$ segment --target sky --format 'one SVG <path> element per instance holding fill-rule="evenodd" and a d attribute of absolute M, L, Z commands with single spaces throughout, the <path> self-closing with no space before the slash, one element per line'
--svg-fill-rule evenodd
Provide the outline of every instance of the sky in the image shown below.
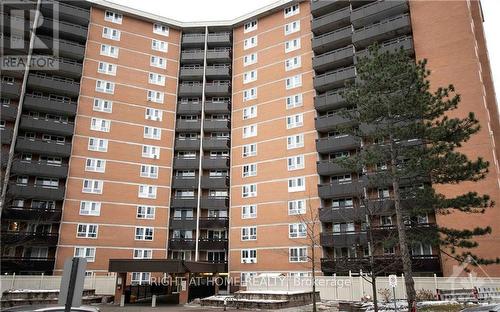
<path fill-rule="evenodd" d="M 253 0 L 249 1 L 233 0 L 108 0 L 110 1 L 148 12 L 185 22 L 192 21 L 223 20 L 229 20 L 246 14 L 276 1 L 277 0 Z M 485 32 L 491 67 L 497 98 L 497 104 L 499 104 L 500 88 L 500 34 L 500 0 L 481 0 L 483 8 Z"/>

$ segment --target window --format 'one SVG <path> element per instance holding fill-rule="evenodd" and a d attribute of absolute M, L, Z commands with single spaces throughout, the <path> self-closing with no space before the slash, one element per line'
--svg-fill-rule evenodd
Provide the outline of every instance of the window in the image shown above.
<path fill-rule="evenodd" d="M 301 56 L 295 56 L 297 57 L 290 58 L 286 60 L 285 61 L 285 70 L 288 71 L 301 67 Z"/>
<path fill-rule="evenodd" d="M 256 30 L 257 28 L 258 23 L 257 20 L 253 20 L 253 21 L 248 22 L 244 24 L 244 33 L 247 33 Z"/>
<path fill-rule="evenodd" d="M 257 116 L 257 106 L 254 105 L 243 109 L 243 118 L 244 120 L 254 118 Z"/>
<path fill-rule="evenodd" d="M 158 176 L 159 167 L 155 165 L 141 165 L 140 176 L 143 177 L 156 179 Z"/>
<path fill-rule="evenodd" d="M 161 129 L 159 128 L 147 126 L 145 126 L 144 129 L 144 138 L 149 139 L 160 140 L 161 138 Z"/>
<path fill-rule="evenodd" d="M 248 281 L 250 281 L 253 277 L 257 276 L 257 273 L 255 272 L 241 272 L 240 277 L 241 279 L 241 283 L 239 283 L 243 286 L 246 286 Z"/>
<path fill-rule="evenodd" d="M 246 205 L 242 206 L 242 219 L 247 219 L 256 218 L 257 216 L 257 206 L 255 205 Z"/>
<path fill-rule="evenodd" d="M 96 80 L 96 86 L 95 90 L 98 92 L 111 94 L 115 94 L 114 93 L 115 84 L 113 82 L 101 80 Z"/>
<path fill-rule="evenodd" d="M 289 262 L 307 262 L 307 247 L 297 247 L 293 248 L 290 248 L 289 251 Z"/>
<path fill-rule="evenodd" d="M 331 183 L 335 183 L 342 184 L 350 183 L 352 182 L 352 178 L 351 174 L 345 174 L 343 175 L 338 175 L 332 176 L 330 177 Z"/>
<path fill-rule="evenodd" d="M 257 250 L 255 249 L 244 249 L 242 250 L 241 251 L 241 263 L 256 263 L 257 261 Z"/>
<path fill-rule="evenodd" d="M 388 188 L 383 188 L 378 189 L 378 197 L 381 198 L 388 198 L 390 197 L 390 193 Z"/>
<path fill-rule="evenodd" d="M 257 154 L 257 144 L 255 143 L 251 143 L 253 144 L 248 144 L 243 146 L 242 149 L 242 157 L 247 157 L 256 156 Z"/>
<path fill-rule="evenodd" d="M 116 74 L 117 66 L 114 64 L 103 62 L 99 62 L 98 65 L 98 72 L 101 73 L 115 76 Z"/>
<path fill-rule="evenodd" d="M 153 102 L 162 104 L 164 101 L 164 93 L 162 92 L 150 90 L 148 90 L 147 93 L 147 100 Z"/>
<path fill-rule="evenodd" d="M 302 134 L 297 134 L 299 135 L 295 135 L 287 137 L 287 149 L 291 149 L 303 147 L 304 145 L 304 135 Z"/>
<path fill-rule="evenodd" d="M 355 227 L 353 222 L 348 222 L 350 223 L 334 223 L 333 226 L 333 232 L 334 234 L 345 233 L 351 233 L 355 231 Z"/>
<path fill-rule="evenodd" d="M 432 255 L 432 246 L 428 244 L 417 243 L 411 246 L 411 255 L 416 256 Z"/>
<path fill-rule="evenodd" d="M 147 158 L 159 159 L 160 155 L 160 148 L 155 146 L 143 145 L 142 152 L 142 157 Z"/>
<path fill-rule="evenodd" d="M 289 77 L 285 79 L 285 83 L 287 91 L 288 90 L 293 88 L 300 87 L 302 84 L 302 79 L 301 75 L 294 75 L 296 76 Z"/>
<path fill-rule="evenodd" d="M 245 227 L 241 228 L 241 239 L 242 241 L 255 240 L 257 239 L 257 229 L 254 225 L 254 227 Z"/>
<path fill-rule="evenodd" d="M 247 165 L 243 165 L 242 168 L 242 176 L 245 177 L 249 177 L 256 176 L 257 174 L 257 164 L 249 164 Z"/>
<path fill-rule="evenodd" d="M 87 158 L 86 160 L 86 164 L 85 169 L 87 171 L 104 173 L 105 172 L 106 160 L 100 159 L 91 158 Z"/>
<path fill-rule="evenodd" d="M 242 188 L 242 197 L 245 198 L 256 197 L 257 195 L 257 185 L 255 184 L 249 184 L 247 185 L 243 185 Z"/>
<path fill-rule="evenodd" d="M 289 224 L 289 238 L 305 238 L 307 229 L 305 223 L 296 223 L 292 224 Z"/>
<path fill-rule="evenodd" d="M 117 47 L 104 44 L 101 44 L 100 54 L 106 56 L 117 58 L 119 54 L 119 48 Z"/>
<path fill-rule="evenodd" d="M 332 208 L 336 209 L 339 208 L 352 208 L 353 206 L 353 199 L 351 198 L 344 198 L 340 199 L 332 200 Z"/>
<path fill-rule="evenodd" d="M 299 155 L 297 156 L 288 157 L 287 160 L 287 167 L 288 171 L 290 171 L 302 169 L 304 168 L 304 155 Z"/>
<path fill-rule="evenodd" d="M 286 108 L 289 109 L 295 108 L 297 107 L 301 107 L 303 103 L 303 98 L 302 94 L 295 94 L 297 95 L 288 96 L 286 99 Z"/>
<path fill-rule="evenodd" d="M 258 59 L 257 53 L 250 53 L 252 54 L 245 55 L 243 59 L 243 62 L 244 66 L 248 66 L 257 63 Z"/>
<path fill-rule="evenodd" d="M 243 127 L 243 131 L 242 136 L 243 134 L 243 138 L 247 138 L 257 136 L 257 125 L 251 125 Z"/>
<path fill-rule="evenodd" d="M 85 179 L 83 181 L 83 185 L 82 192 L 85 193 L 98 194 L 102 194 L 103 188 L 103 181 L 99 180 Z"/>
<path fill-rule="evenodd" d="M 112 108 L 113 102 L 111 101 L 98 98 L 95 98 L 94 101 L 93 106 L 93 110 L 96 111 L 108 113 L 110 113 L 112 112 Z"/>
<path fill-rule="evenodd" d="M 122 22 L 123 17 L 122 14 L 117 13 L 109 11 L 106 11 L 105 14 L 105 20 L 111 22 L 119 24 L 123 23 Z"/>
<path fill-rule="evenodd" d="M 97 238 L 98 229 L 98 225 L 92 224 L 78 224 L 77 229 L 77 237 L 80 238 Z"/>
<path fill-rule="evenodd" d="M 383 226 L 389 226 L 393 224 L 392 219 L 392 217 L 390 216 L 381 216 L 380 219 L 380 224 Z"/>
<path fill-rule="evenodd" d="M 247 101 L 258 98 L 257 97 L 257 88 L 252 88 L 243 91 L 243 101 Z"/>
<path fill-rule="evenodd" d="M 91 121 L 91 130 L 99 131 L 104 132 L 108 132 L 110 131 L 111 121 L 109 120 L 97 118 L 92 118 Z"/>
<path fill-rule="evenodd" d="M 151 241 L 153 240 L 154 230 L 152 227 L 136 227 L 135 230 L 135 240 L 142 240 Z"/>
<path fill-rule="evenodd" d="M 246 72 L 243 75 L 243 82 L 244 84 L 252 82 L 257 80 L 257 70 L 254 70 Z"/>
<path fill-rule="evenodd" d="M 300 21 L 298 20 L 285 25 L 284 30 L 285 35 L 287 35 L 300 31 Z"/>
<path fill-rule="evenodd" d="M 152 259 L 152 253 L 153 253 L 152 249 L 134 249 L 133 252 L 133 258 L 136 259 Z"/>
<path fill-rule="evenodd" d="M 153 24 L 153 31 L 156 35 L 157 34 L 165 36 L 169 36 L 169 27 L 165 25 L 157 23 Z"/>
<path fill-rule="evenodd" d="M 298 177 L 296 178 L 292 178 L 288 180 L 288 192 L 292 192 L 305 191 L 305 178 L 303 177 Z"/>
<path fill-rule="evenodd" d="M 386 255 L 391 255 L 395 254 L 395 247 L 393 246 L 386 246 L 388 247 L 384 247 L 384 249 L 383 253 Z"/>
<path fill-rule="evenodd" d="M 287 116 L 286 119 L 287 125 L 287 129 L 290 129 L 299 127 L 303 126 L 303 114 L 295 114 L 297 115 Z"/>
<path fill-rule="evenodd" d="M 162 121 L 162 111 L 158 109 L 148 108 L 146 108 L 145 113 L 145 119 L 147 120 Z"/>
<path fill-rule="evenodd" d="M 152 84 L 163 86 L 165 85 L 165 76 L 160 74 L 154 73 L 149 73 L 149 83 Z"/>
<path fill-rule="evenodd" d="M 148 219 L 152 220 L 155 219 L 155 207 L 149 206 L 138 206 L 137 209 L 137 219 Z"/>
<path fill-rule="evenodd" d="M 98 216 L 100 215 L 101 203 L 99 202 L 85 201 L 81 201 L 80 206 L 80 210 L 79 214 L 81 215 L 94 216 Z"/>
<path fill-rule="evenodd" d="M 291 52 L 296 50 L 300 49 L 301 45 L 301 43 L 300 38 L 298 38 L 285 42 L 285 53 Z"/>
<path fill-rule="evenodd" d="M 303 199 L 299 200 L 288 201 L 288 214 L 290 215 L 294 215 L 305 214 L 306 212 L 305 200 Z"/>
<path fill-rule="evenodd" d="M 35 182 L 35 186 L 39 186 L 45 188 L 57 188 L 59 185 L 59 179 L 55 178 L 37 177 L 36 176 Z M 23 177 L 23 179 L 25 178 L 27 177 Z M 27 184 L 27 182 L 23 184 Z"/>
<path fill-rule="evenodd" d="M 300 10 L 299 8 L 299 4 L 295 4 L 291 6 L 284 9 L 284 13 L 285 17 L 286 18 L 299 14 Z"/>
<path fill-rule="evenodd" d="M 140 185 L 139 188 L 138 196 L 139 198 L 143 198 L 156 199 L 157 193 L 157 188 L 156 186 L 148 185 Z"/>
<path fill-rule="evenodd" d="M 117 41 L 119 41 L 121 36 L 121 32 L 119 30 L 108 27 L 103 27 L 102 37 L 105 38 Z"/>
<path fill-rule="evenodd" d="M 103 152 L 107 152 L 108 144 L 108 139 L 92 138 L 93 137 L 89 138 L 88 146 L 88 150 L 95 151 Z"/>
<path fill-rule="evenodd" d="M 150 273 L 148 272 L 132 272 L 131 279 L 131 284 L 134 285 L 146 285 L 150 284 Z"/>
<path fill-rule="evenodd" d="M 167 63 L 166 59 L 158 56 L 151 56 L 150 61 L 150 66 L 151 66 L 164 69 L 166 68 L 166 63 Z"/>
<path fill-rule="evenodd" d="M 257 46 L 257 36 L 253 36 L 253 37 L 248 38 L 244 40 L 244 50 L 246 50 Z"/>
<path fill-rule="evenodd" d="M 154 39 L 152 39 L 152 43 L 151 47 L 153 50 L 163 52 L 167 52 L 168 50 L 168 44 L 167 42 Z"/>
<path fill-rule="evenodd" d="M 95 260 L 96 248 L 94 247 L 75 247 L 74 253 L 74 257 L 77 257 L 86 258 L 87 262 L 94 262 Z"/>

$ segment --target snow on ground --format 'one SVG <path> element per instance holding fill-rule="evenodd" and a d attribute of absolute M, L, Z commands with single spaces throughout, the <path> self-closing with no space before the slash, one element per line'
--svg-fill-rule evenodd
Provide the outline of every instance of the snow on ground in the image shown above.
<path fill-rule="evenodd" d="M 226 295 L 225 296 L 221 295 L 217 295 L 209 297 L 202 299 L 203 300 L 225 301 L 229 301 L 248 302 L 254 302 L 273 303 L 278 303 L 287 302 L 286 300 L 282 300 L 262 299 L 235 299 L 234 296 Z"/>
<path fill-rule="evenodd" d="M 290 291 L 270 290 L 257 290 L 255 291 L 239 291 L 239 293 L 248 294 L 270 294 L 285 295 L 300 294 L 311 293 L 311 291 Z"/>
<path fill-rule="evenodd" d="M 9 290 L 6 290 L 5 293 L 48 293 L 59 292 L 59 290 L 57 289 L 52 289 L 48 290 L 42 289 L 41 290 L 35 289 L 13 289 Z"/>

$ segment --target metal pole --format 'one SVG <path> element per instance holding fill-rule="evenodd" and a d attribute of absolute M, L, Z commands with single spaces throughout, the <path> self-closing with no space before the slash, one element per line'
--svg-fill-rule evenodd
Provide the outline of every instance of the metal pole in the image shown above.
<path fill-rule="evenodd" d="M 70 277 L 67 296 L 65 306 L 65 312 L 71 312 L 72 303 L 75 289 L 75 285 L 77 276 L 77 273 L 79 261 L 80 258 L 76 257 L 75 256 L 72 260 L 71 272 Z"/>
<path fill-rule="evenodd" d="M 393 287 L 394 304 L 394 310 L 397 312 L 397 307 L 396 296 L 395 287 Z M 410 307 L 409 308 L 410 310 Z"/>

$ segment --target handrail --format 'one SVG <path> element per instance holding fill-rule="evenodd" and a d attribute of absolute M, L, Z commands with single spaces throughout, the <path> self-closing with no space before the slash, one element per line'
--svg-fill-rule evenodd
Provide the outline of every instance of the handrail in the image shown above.
<path fill-rule="evenodd" d="M 38 138 L 33 138 L 35 139 L 23 137 L 17 137 L 17 140 L 33 141 L 37 142 L 41 142 L 49 144 L 66 145 L 71 145 L 71 143 L 53 141 L 51 140 L 45 140 Z"/>
<path fill-rule="evenodd" d="M 87 13 L 91 12 L 90 11 L 90 10 L 82 8 L 76 6 L 70 5 L 66 3 L 60 2 L 58 0 L 57 4 L 60 6 L 67 7 Z M 44 0 L 44 3 L 54 3 L 54 1 L 52 0 Z"/>
<path fill-rule="evenodd" d="M 336 74 L 353 70 L 355 71 L 355 67 L 353 66 L 348 66 L 350 67 L 345 67 L 338 69 L 334 69 L 336 70 L 329 71 L 323 74 L 315 76 L 315 78 L 320 78 L 335 74 Z"/>
<path fill-rule="evenodd" d="M 369 7 L 377 5 L 386 2 L 384 1 L 376 1 L 369 3 L 352 10 L 353 13 Z M 406 0 L 405 2 L 400 2 L 399 5 L 403 4 L 407 4 Z"/>
<path fill-rule="evenodd" d="M 43 99 L 56 102 L 71 104 L 76 105 L 76 102 L 70 99 L 69 101 L 64 100 L 55 98 L 51 98 L 50 96 L 46 96 L 30 93 L 32 94 L 27 93 L 26 96 L 34 98 Z"/>
<path fill-rule="evenodd" d="M 321 232 L 322 235 L 365 235 L 368 233 L 365 231 L 359 230 L 356 230 L 352 231 L 339 231 L 341 232 L 325 231 Z"/>
<path fill-rule="evenodd" d="M 61 121 L 53 119 L 45 118 L 34 117 L 26 114 L 23 114 L 22 117 L 23 117 L 34 120 L 48 121 L 56 123 L 65 124 L 74 125 L 74 122 L 70 121 Z"/>
<path fill-rule="evenodd" d="M 353 29 L 351 25 L 344 27 L 321 35 L 319 36 L 314 37 L 314 39 L 318 39 L 326 37 L 333 34 L 342 32 L 348 29 L 350 29 L 352 35 Z"/>
<path fill-rule="evenodd" d="M 49 76 L 37 73 L 30 73 L 30 76 L 32 76 L 46 79 L 56 81 L 63 82 L 75 85 L 80 85 L 80 83 L 78 82 L 67 79 L 65 79 L 53 76 Z"/>
<path fill-rule="evenodd" d="M 206 36 L 203 34 L 183 34 L 183 36 L 181 37 L 186 38 L 203 38 Z"/>
<path fill-rule="evenodd" d="M 319 58 L 325 56 L 331 55 L 342 51 L 351 49 L 353 52 L 354 55 L 354 47 L 351 43 L 351 45 L 337 49 L 321 54 L 317 55 L 316 58 Z"/>
<path fill-rule="evenodd" d="M 367 30 L 384 24 L 392 22 L 396 20 L 402 19 L 406 17 L 409 17 L 409 14 L 407 13 L 393 17 L 388 18 L 370 25 L 365 26 L 361 28 L 355 30 L 355 32 L 359 32 Z"/>

